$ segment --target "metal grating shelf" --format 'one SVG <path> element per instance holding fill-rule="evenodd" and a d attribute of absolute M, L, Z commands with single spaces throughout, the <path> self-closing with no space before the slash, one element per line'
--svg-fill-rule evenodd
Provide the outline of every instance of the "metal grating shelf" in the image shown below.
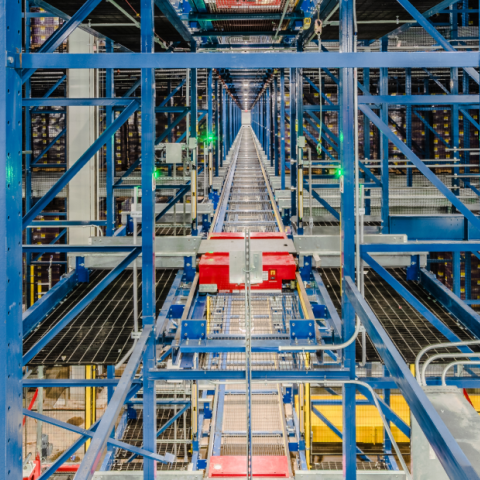
<path fill-rule="evenodd" d="M 405 301 L 396 291 L 370 268 L 365 278 L 365 296 L 368 303 L 408 365 L 414 363 L 416 355 L 426 346 L 447 341 L 447 339 L 420 314 Z M 401 268 L 388 270 L 392 275 L 421 302 L 428 308 L 451 330 L 463 340 L 473 339 L 472 335 L 461 325 L 459 321 L 429 295 L 418 283 L 405 281 L 405 271 Z M 319 270 L 337 311 L 340 311 L 340 269 L 326 268 Z M 380 357 L 368 337 L 367 344 L 367 362 L 380 362 Z M 357 361 L 361 361 L 361 344 L 357 340 Z M 433 349 L 431 353 L 440 353 Z M 452 352 L 459 351 L 454 348 Z M 449 349 L 443 349 L 443 353 Z"/>
<path fill-rule="evenodd" d="M 133 304 L 132 300 L 133 276 L 132 271 L 124 271 L 98 296 L 31 361 L 29 365 L 78 364 L 116 364 L 126 354 L 133 344 L 131 333 L 133 329 Z M 33 345 L 49 331 L 90 291 L 107 275 L 110 271 L 92 271 L 89 284 L 79 284 L 61 304 L 47 316 L 38 329 L 28 336 L 24 343 L 24 352 L 28 351 Z M 167 296 L 176 274 L 174 270 L 156 270 L 156 290 L 157 310 L 159 310 Z M 141 318 L 141 302 L 142 282 L 140 269 L 138 276 L 139 317 Z"/>

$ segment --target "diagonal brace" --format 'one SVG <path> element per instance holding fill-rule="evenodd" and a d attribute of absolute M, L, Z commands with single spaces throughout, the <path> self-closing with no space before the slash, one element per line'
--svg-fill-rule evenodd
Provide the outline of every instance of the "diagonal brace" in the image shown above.
<path fill-rule="evenodd" d="M 62 176 L 40 200 L 27 212 L 23 218 L 23 228 L 25 229 L 35 218 L 75 176 L 88 162 L 107 142 L 138 108 L 140 104 L 135 100 L 132 101 L 112 124 L 111 123 L 98 138 L 75 163 L 72 167 L 65 172 Z"/>
<path fill-rule="evenodd" d="M 88 450 L 82 461 L 78 471 L 75 477 L 78 480 L 90 480 L 92 477 L 101 459 L 102 454 L 107 442 L 111 441 L 110 434 L 115 424 L 115 422 L 124 404 L 128 393 L 141 361 L 143 353 L 146 347 L 148 339 L 154 334 L 153 329 L 153 325 L 145 325 L 141 335 L 136 344 L 122 376 L 108 405 L 106 410 L 101 419 L 97 429 L 92 439 Z M 151 456 L 151 452 L 143 451 Z M 163 459 L 164 463 L 167 460 Z"/>
<path fill-rule="evenodd" d="M 453 206 L 469 220 L 474 227 L 480 230 L 480 221 L 450 190 L 424 163 L 420 160 L 406 144 L 402 142 L 380 118 L 366 105 L 358 105 L 361 111 L 370 118 L 370 119 L 379 129 L 417 168 L 452 204 Z"/>
<path fill-rule="evenodd" d="M 188 403 L 169 420 L 157 431 L 156 436 L 157 438 L 168 428 L 179 418 L 190 408 L 190 403 Z M 139 455 L 138 453 L 134 453 L 127 461 L 126 463 L 130 463 Z"/>
<path fill-rule="evenodd" d="M 411 3 L 407 0 L 397 0 L 400 5 L 416 20 L 418 24 L 422 26 L 426 31 L 445 51 L 452 52 L 458 52 L 438 31 Z M 469 68 L 464 68 L 465 72 L 478 84 L 480 84 L 480 79 L 479 74 L 473 67 L 467 67 Z"/>
<path fill-rule="evenodd" d="M 336 435 L 342 440 L 343 440 L 343 435 L 341 431 L 332 423 L 318 410 L 316 406 L 312 405 L 312 409 L 314 414 Z M 372 460 L 367 456 L 366 456 L 362 450 L 358 447 L 356 447 L 357 454 L 360 454 L 360 457 L 362 460 L 370 462 Z"/>
<path fill-rule="evenodd" d="M 63 41 L 80 25 L 102 0 L 87 0 L 83 5 L 63 26 L 50 36 L 40 48 L 37 53 L 47 53 L 54 52 Z M 25 83 L 33 74 L 37 70 L 34 68 L 22 70 L 22 83 Z"/>
<path fill-rule="evenodd" d="M 27 409 L 23 409 L 23 413 L 24 415 L 35 419 L 39 421 L 53 425 L 89 438 L 93 438 L 98 428 L 98 424 L 94 430 L 93 429 L 87 430 L 76 426 L 33 411 Z M 134 446 L 111 437 L 107 439 L 107 443 L 108 443 L 117 448 L 131 452 L 133 452 L 136 456 L 140 455 L 146 457 L 151 458 L 162 463 L 168 463 L 168 459 L 155 453 Z"/>

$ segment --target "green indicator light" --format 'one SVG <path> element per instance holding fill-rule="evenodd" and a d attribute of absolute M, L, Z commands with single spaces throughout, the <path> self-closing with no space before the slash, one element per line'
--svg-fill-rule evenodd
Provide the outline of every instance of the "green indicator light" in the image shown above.
<path fill-rule="evenodd" d="M 339 167 L 336 169 L 335 176 L 338 178 L 342 176 L 343 176 L 343 169 L 340 167 Z"/>

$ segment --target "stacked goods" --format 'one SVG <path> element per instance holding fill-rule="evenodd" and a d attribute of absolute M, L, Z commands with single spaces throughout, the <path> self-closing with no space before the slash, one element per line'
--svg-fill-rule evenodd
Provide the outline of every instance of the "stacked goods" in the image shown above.
<path fill-rule="evenodd" d="M 35 17 L 30 19 L 31 41 L 31 50 L 34 51 L 38 50 L 41 46 L 64 22 L 63 20 L 57 17 Z M 67 39 L 55 50 L 58 52 L 67 52 Z M 31 12 L 44 12 L 43 9 L 35 7 L 30 9 Z"/>

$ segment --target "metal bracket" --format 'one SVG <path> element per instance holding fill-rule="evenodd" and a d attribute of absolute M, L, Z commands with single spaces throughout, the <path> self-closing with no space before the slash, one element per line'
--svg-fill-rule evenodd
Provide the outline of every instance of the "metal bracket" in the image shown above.
<path fill-rule="evenodd" d="M 306 340 L 310 343 L 316 343 L 315 332 L 315 320 L 290 320 L 290 337 L 293 343 L 298 343 L 298 341 Z"/>
<path fill-rule="evenodd" d="M 191 340 L 205 340 L 206 336 L 206 330 L 207 320 L 183 320 L 181 323 L 181 343 L 183 344 Z"/>

